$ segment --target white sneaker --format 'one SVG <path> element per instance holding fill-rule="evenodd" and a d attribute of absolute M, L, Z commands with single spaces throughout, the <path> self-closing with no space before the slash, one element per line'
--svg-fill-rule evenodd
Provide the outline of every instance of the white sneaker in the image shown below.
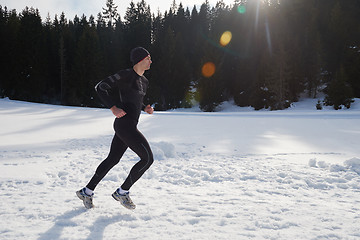
<path fill-rule="evenodd" d="M 120 194 L 117 189 L 112 195 L 112 196 L 115 200 L 119 201 L 121 205 L 122 205 L 126 208 L 131 209 L 135 209 L 136 207 L 136 206 L 131 199 L 129 195 L 129 192 L 124 194 Z"/>
<path fill-rule="evenodd" d="M 93 202 L 92 202 L 94 194 L 90 195 L 86 194 L 85 192 L 85 188 L 82 189 L 76 192 L 76 195 L 80 198 L 78 199 L 83 200 L 83 205 L 84 203 L 85 208 L 89 209 L 94 208 Z"/>

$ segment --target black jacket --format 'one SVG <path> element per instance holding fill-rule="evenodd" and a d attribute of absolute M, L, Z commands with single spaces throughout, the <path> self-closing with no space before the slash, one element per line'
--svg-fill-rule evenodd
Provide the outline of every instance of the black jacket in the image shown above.
<path fill-rule="evenodd" d="M 137 121 L 139 118 L 141 111 L 145 106 L 143 103 L 143 99 L 146 93 L 147 88 L 149 83 L 146 77 L 140 76 L 131 68 L 131 69 L 122 70 L 117 73 L 106 78 L 98 83 L 95 87 L 95 89 L 103 103 L 108 108 L 115 106 L 122 109 L 127 113 L 124 117 L 130 118 Z"/>

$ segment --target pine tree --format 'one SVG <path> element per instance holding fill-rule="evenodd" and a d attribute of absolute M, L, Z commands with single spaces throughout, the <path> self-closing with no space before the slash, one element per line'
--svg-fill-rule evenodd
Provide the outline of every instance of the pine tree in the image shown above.
<path fill-rule="evenodd" d="M 106 8 L 103 8 L 103 18 L 108 20 L 107 24 L 108 24 L 109 27 L 114 27 L 115 23 L 115 21 L 119 16 L 119 14 L 117 12 L 117 7 L 114 3 L 113 0 L 107 0 L 106 4 Z"/>
<path fill-rule="evenodd" d="M 356 20 L 360 15 L 360 1 L 354 0 L 350 0 L 342 3 L 342 7 L 344 12 L 346 13 L 344 17 L 345 17 L 344 21 L 346 25 L 352 27 L 347 27 L 348 32 L 347 33 L 348 36 L 346 40 L 346 47 L 344 53 L 344 59 L 342 62 L 347 76 L 348 82 L 353 90 L 354 97 L 360 97 L 360 50 L 360 22 Z"/>
<path fill-rule="evenodd" d="M 175 47 L 175 37 L 173 32 L 169 26 L 166 32 L 164 32 L 163 36 L 160 41 L 155 42 L 154 46 L 157 51 L 154 53 L 153 57 L 158 63 L 152 67 L 152 71 L 155 71 L 152 76 L 154 77 L 154 82 L 157 86 L 158 100 L 158 105 L 154 107 L 160 110 L 166 110 L 171 108 L 171 90 L 173 73 L 174 67 Z M 172 81 L 164 81 L 164 79 L 170 80 Z"/>
<path fill-rule="evenodd" d="M 344 65 L 344 69 L 345 67 L 348 78 L 348 82 L 353 90 L 354 96 L 355 97 L 360 98 L 360 67 L 359 69 L 360 63 L 360 51 L 359 53 L 360 47 L 360 42 L 359 40 L 359 44 L 351 47 L 350 46 L 346 53 L 346 60 Z M 359 30 L 360 32 L 360 28 L 359 26 Z"/>
<path fill-rule="evenodd" d="M 74 68 L 72 72 L 73 78 L 70 86 L 72 91 L 67 93 L 70 94 L 70 103 L 74 105 L 91 106 L 96 106 L 97 104 L 94 100 L 96 96 L 94 89 L 94 87 L 99 80 L 102 76 L 102 72 L 103 66 L 102 62 L 102 57 L 99 45 L 99 39 L 95 28 L 86 25 L 83 30 L 83 32 L 79 40 L 74 61 Z M 69 88 L 66 90 L 69 91 Z"/>
<path fill-rule="evenodd" d="M 271 60 L 271 56 L 270 52 L 266 49 L 267 50 L 263 50 L 258 63 L 256 74 L 254 78 L 254 81 L 251 87 L 250 91 L 249 103 L 250 101 L 250 106 L 254 107 L 255 110 L 259 110 L 264 108 L 266 109 L 270 107 L 271 101 L 271 94 L 269 90 L 269 86 L 267 82 L 267 77 L 269 73 L 269 68 Z"/>
<path fill-rule="evenodd" d="M 335 110 L 341 109 L 343 104 L 346 108 L 350 108 L 351 104 L 353 101 L 353 93 L 352 89 L 348 83 L 347 84 L 348 80 L 345 70 L 343 66 L 341 66 L 339 70 L 337 72 L 334 79 L 330 82 L 326 89 L 327 96 L 326 96 L 325 100 L 325 104 L 331 106 L 333 106 Z"/>
<path fill-rule="evenodd" d="M 1 61 L 0 68 L 2 71 L 1 84 L 3 87 L 3 95 L 12 99 L 24 100 L 20 98 L 18 90 L 16 89 L 20 77 L 21 67 L 19 63 L 19 59 L 21 55 L 21 51 L 18 44 L 20 26 L 21 26 L 20 18 L 17 14 L 15 10 L 8 11 L 6 7 L 4 9 L 4 17 L 5 25 L 1 36 L 6 36 L 6 38 L 1 38 L 3 43 L 0 47 L 2 47 L 2 52 L 0 56 Z"/>
<path fill-rule="evenodd" d="M 20 73 L 15 90 L 16 91 L 15 98 L 30 101 L 42 101 L 44 97 L 44 92 L 46 88 L 46 78 L 48 67 L 46 59 L 46 55 L 42 36 L 43 32 L 41 18 L 38 11 L 32 8 L 25 8 L 21 13 L 18 43 L 19 49 L 21 53 L 21 58 L 18 59 L 19 73 Z"/>
<path fill-rule="evenodd" d="M 130 65 L 128 54 L 133 47 L 142 46 L 151 51 L 154 62 L 151 70 L 146 73 L 152 82 L 147 97 L 151 102 L 157 103 L 158 109 L 174 108 L 185 105 L 186 95 L 192 86 L 202 94 L 201 105 L 204 110 L 213 111 L 219 102 L 233 98 L 236 104 L 242 106 L 252 105 L 257 109 L 265 108 L 282 109 L 298 98 L 305 88 L 312 97 L 316 97 L 321 86 L 328 82 L 326 101 L 337 108 L 343 105 L 350 106 L 348 98 L 360 96 L 360 23 L 357 19 L 360 13 L 360 2 L 356 0 L 343 1 L 339 0 L 273 0 L 257 1 L 235 0 L 231 8 L 220 1 L 211 9 L 208 0 L 201 5 L 200 11 L 194 6 L 191 12 L 174 0 L 170 9 L 163 15 L 151 16 L 150 7 L 143 0 L 134 5 L 132 1 L 122 22 L 113 1 L 107 0 L 106 5 L 98 16 L 96 21 L 91 15 L 88 19 L 84 15 L 68 21 L 63 13 L 52 22 L 49 17 L 42 23 L 38 10 L 27 8 L 19 14 L 0 5 L 0 33 L 2 37 L 0 41 L 0 70 L 2 74 L 0 85 L 0 97 L 6 96 L 22 100 L 81 105 L 97 105 L 91 98 L 93 94 L 93 85 L 103 77 Z M 201 75 L 202 65 L 211 60 L 216 66 L 215 73 L 209 79 Z M 232 41 L 226 46 L 218 44 L 220 36 L 225 31 L 232 32 Z M 238 8 L 241 4 L 245 11 L 240 12 Z M 182 66 L 178 67 L 180 61 Z"/>
<path fill-rule="evenodd" d="M 64 38 L 65 37 L 61 36 L 60 41 L 59 51 L 60 65 L 60 100 L 61 104 L 65 105 L 66 87 L 66 79 L 67 75 L 66 66 L 66 53 L 64 43 Z"/>
<path fill-rule="evenodd" d="M 289 82 L 289 88 L 292 98 L 291 100 L 297 100 L 297 95 L 301 92 L 306 89 L 309 97 L 317 97 L 322 78 L 321 74 L 324 69 L 321 35 L 319 29 L 319 14 L 321 10 L 322 12 L 325 4 L 319 4 L 319 1 L 311 0 L 307 1 L 297 0 L 291 1 L 281 1 L 280 6 L 281 13 L 280 15 L 282 23 L 286 20 L 287 24 L 282 28 L 287 35 L 287 38 L 293 43 L 287 47 L 289 51 L 291 70 L 293 74 L 293 81 Z"/>
<path fill-rule="evenodd" d="M 348 27 L 346 23 L 346 14 L 343 10 L 340 1 L 336 1 L 336 2 L 331 11 L 331 17 L 330 21 L 329 26 L 331 37 L 329 41 L 331 45 L 328 54 L 329 67 L 331 72 L 335 72 L 343 62 L 344 57 L 344 53 L 346 49 L 347 45 L 348 31 L 347 32 Z"/>
<path fill-rule="evenodd" d="M 124 26 L 125 34 L 127 35 L 126 40 L 126 44 L 128 52 L 133 48 L 139 46 L 146 47 L 144 48 L 150 49 L 151 41 L 151 12 L 149 7 L 144 0 L 140 1 L 136 5 L 131 1 L 130 6 L 127 10 L 125 16 L 125 22 Z"/>
<path fill-rule="evenodd" d="M 281 45 L 279 49 L 272 57 L 272 63 L 269 67 L 269 71 L 266 77 L 266 85 L 268 88 L 271 95 L 270 104 L 271 110 L 281 110 L 290 106 L 289 91 L 289 83 L 292 77 L 291 73 L 291 69 L 290 69 L 288 64 L 289 60 L 289 56 L 287 51 Z"/>
<path fill-rule="evenodd" d="M 222 55 L 217 48 L 212 48 L 206 44 L 207 48 L 201 62 L 203 63 L 203 67 L 206 66 L 210 66 L 210 75 L 203 74 L 200 78 L 197 85 L 196 85 L 199 97 L 199 105 L 201 110 L 208 112 L 213 112 L 220 103 L 224 101 L 224 83 L 222 74 L 221 70 L 223 63 L 223 57 L 218 57 Z"/>

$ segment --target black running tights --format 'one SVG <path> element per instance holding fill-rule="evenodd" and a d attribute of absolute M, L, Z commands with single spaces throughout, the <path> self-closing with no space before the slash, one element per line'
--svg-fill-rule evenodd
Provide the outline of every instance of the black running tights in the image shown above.
<path fill-rule="evenodd" d="M 112 168 L 118 163 L 128 147 L 133 151 L 140 157 L 140 161 L 135 164 L 132 168 L 128 176 L 125 181 L 120 187 L 124 190 L 129 190 L 132 185 L 136 182 L 153 163 L 153 155 L 149 145 L 146 139 L 143 135 L 137 128 L 137 122 L 133 120 L 130 120 L 125 117 L 115 119 L 114 126 L 115 134 L 112 141 L 110 151 L 108 156 L 98 167 L 94 175 L 86 187 L 92 190 L 94 190 L 97 185 Z"/>

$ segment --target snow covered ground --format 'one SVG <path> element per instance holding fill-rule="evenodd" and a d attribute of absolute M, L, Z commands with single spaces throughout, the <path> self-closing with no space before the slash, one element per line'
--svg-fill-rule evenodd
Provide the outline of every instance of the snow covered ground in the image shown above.
<path fill-rule="evenodd" d="M 201 113 L 197 109 L 156 112 L 152 115 L 142 114 L 139 127 L 151 144 L 155 158 L 154 164 L 131 189 L 132 200 L 138 205 L 135 211 L 125 209 L 112 199 L 111 194 L 122 182 L 138 157 L 129 150 L 122 160 L 96 188 L 94 202 L 96 207 L 88 211 L 74 193 L 86 184 L 101 161 L 106 157 L 113 134 L 112 126 L 113 118 L 109 110 L 45 105 L 0 99 L 0 239 L 35 239 L 39 240 L 62 239 L 285 239 L 360 239 L 360 99 L 356 101 L 351 109 L 337 111 L 326 108 L 321 111 L 315 110 L 316 100 L 302 100 L 291 108 L 283 111 L 254 111 L 248 108 L 240 108 L 227 104 L 220 105 L 221 113 Z"/>

